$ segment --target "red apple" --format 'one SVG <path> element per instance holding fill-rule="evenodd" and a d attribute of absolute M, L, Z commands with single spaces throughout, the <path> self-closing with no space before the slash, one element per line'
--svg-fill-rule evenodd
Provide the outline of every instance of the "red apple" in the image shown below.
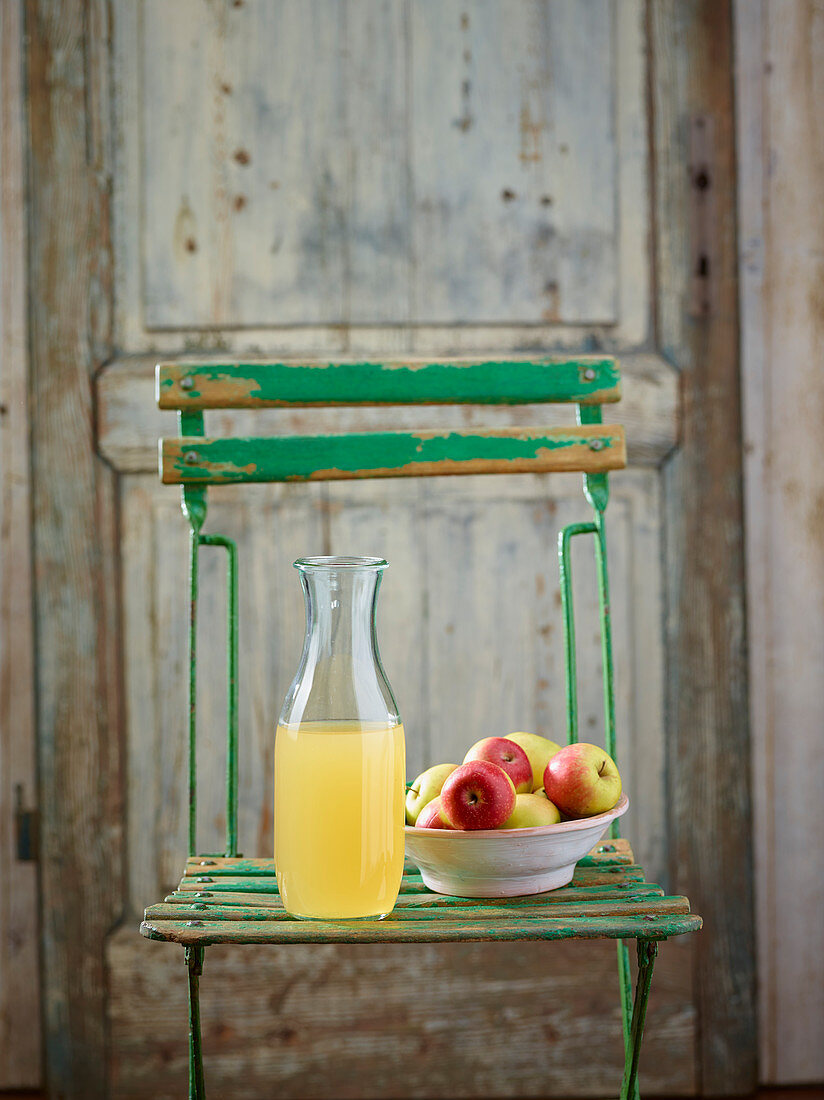
<path fill-rule="evenodd" d="M 499 765 L 483 760 L 474 760 L 458 767 L 447 779 L 442 789 L 440 797 L 442 810 L 455 829 L 464 830 L 495 829 L 509 817 L 515 807 L 516 795 L 515 787 L 509 775 Z"/>
<path fill-rule="evenodd" d="M 596 745 L 585 743 L 575 743 L 562 749 L 549 760 L 544 775 L 544 788 L 547 796 L 567 818 L 587 817 L 606 812 L 614 807 L 620 798 L 622 787 L 621 778 L 615 763 L 605 751 Z"/>
<path fill-rule="evenodd" d="M 532 767 L 526 752 L 519 744 L 504 737 L 490 737 L 481 740 L 474 744 L 467 753 L 464 759 L 464 764 L 474 761 L 487 761 L 495 764 L 506 772 L 512 780 L 517 793 L 532 793 L 534 785 Z"/>
<path fill-rule="evenodd" d="M 543 777 L 546 766 L 550 758 L 561 749 L 561 745 L 550 739 L 524 731 L 519 731 L 506 735 L 506 739 L 516 742 L 526 753 L 532 767 L 533 777 L 533 791 L 537 792 L 543 789 Z"/>
<path fill-rule="evenodd" d="M 436 796 L 420 812 L 415 823 L 416 828 L 454 829 L 443 813 L 440 796 Z"/>

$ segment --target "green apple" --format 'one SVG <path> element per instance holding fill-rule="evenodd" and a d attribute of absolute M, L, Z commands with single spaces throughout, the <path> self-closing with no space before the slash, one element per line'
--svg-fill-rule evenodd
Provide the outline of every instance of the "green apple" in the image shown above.
<path fill-rule="evenodd" d="M 440 795 L 444 783 L 450 774 L 457 768 L 457 764 L 440 764 L 427 769 L 416 778 L 407 792 L 405 807 L 407 824 L 414 826 L 420 813 L 428 803 Z"/>
<path fill-rule="evenodd" d="M 560 745 L 550 739 L 527 732 L 519 731 L 506 735 L 506 739 L 513 741 L 524 749 L 531 765 L 533 777 L 533 792 L 543 789 L 545 769 L 551 757 L 561 749 Z"/>
<path fill-rule="evenodd" d="M 513 829 L 543 826 L 559 823 L 561 815 L 556 806 L 546 798 L 544 794 L 517 794 L 516 799 L 515 809 L 499 828 L 504 829 Z"/>

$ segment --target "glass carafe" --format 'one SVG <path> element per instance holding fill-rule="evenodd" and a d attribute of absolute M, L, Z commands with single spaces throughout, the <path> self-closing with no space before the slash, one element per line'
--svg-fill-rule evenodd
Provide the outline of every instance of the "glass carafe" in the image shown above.
<path fill-rule="evenodd" d="M 404 851 L 405 746 L 401 718 L 379 658 L 375 624 L 376 599 L 386 560 L 364 557 L 310 557 L 296 560 L 305 598 L 306 632 L 298 671 L 284 701 L 276 733 L 274 829 L 276 878 L 285 909 L 294 916 L 308 919 L 377 918 L 393 910 L 402 877 Z"/>

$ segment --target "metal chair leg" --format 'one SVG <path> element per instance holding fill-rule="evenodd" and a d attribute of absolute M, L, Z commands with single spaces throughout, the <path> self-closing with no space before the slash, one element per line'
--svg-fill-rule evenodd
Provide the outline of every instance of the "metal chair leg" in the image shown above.
<path fill-rule="evenodd" d="M 631 973 L 629 957 L 629 941 L 623 940 L 617 940 L 617 953 L 619 984 L 619 992 L 621 1007 L 624 1046 L 625 1052 L 629 1050 L 631 1031 L 632 1008 Z M 637 1076 L 631 1100 L 639 1100 L 639 1090 Z"/>
<path fill-rule="evenodd" d="M 188 975 L 189 1021 L 189 1100 L 205 1100 L 205 1090 L 203 1066 L 199 995 L 199 978 L 202 973 L 205 949 L 201 947 L 188 947 L 184 947 L 184 961 L 187 967 Z"/>
<path fill-rule="evenodd" d="M 657 941 L 637 939 L 638 963 L 638 975 L 628 1037 L 625 1046 L 625 1066 L 620 1096 L 621 1100 L 631 1100 L 638 1095 L 638 1064 L 655 957 L 658 951 Z M 625 1000 L 622 995 L 622 1008 L 625 1008 Z M 619 948 L 619 968 L 621 965 L 621 957 Z"/>

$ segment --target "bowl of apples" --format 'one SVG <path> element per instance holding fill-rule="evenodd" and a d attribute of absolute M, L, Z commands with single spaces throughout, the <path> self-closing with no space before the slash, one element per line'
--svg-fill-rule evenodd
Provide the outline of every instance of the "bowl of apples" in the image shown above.
<path fill-rule="evenodd" d="M 424 884 L 434 892 L 461 897 L 510 897 L 541 893 L 567 885 L 572 879 L 576 864 L 598 843 L 614 820 L 626 812 L 629 804 L 614 760 L 599 746 L 581 742 L 562 747 L 549 739 L 523 731 L 503 737 L 487 737 L 472 746 L 461 765 L 440 764 L 426 770 L 411 784 L 406 797 L 406 852 L 420 870 Z"/>

